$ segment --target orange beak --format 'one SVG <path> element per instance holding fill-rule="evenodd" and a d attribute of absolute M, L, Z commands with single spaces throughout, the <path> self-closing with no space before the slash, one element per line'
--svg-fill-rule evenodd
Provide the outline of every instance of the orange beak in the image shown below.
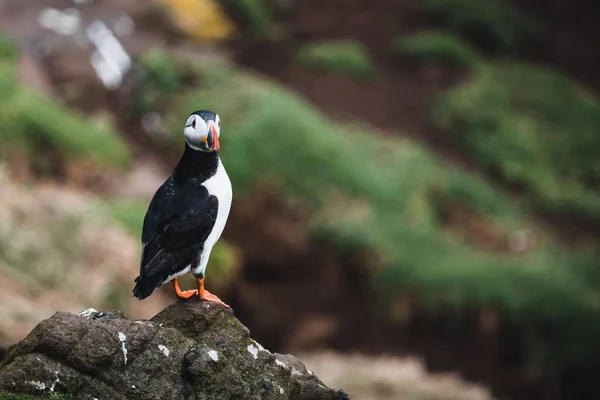
<path fill-rule="evenodd" d="M 211 123 L 209 127 L 212 137 L 213 141 L 213 145 L 212 150 L 220 150 L 220 146 L 219 139 L 214 123 Z"/>

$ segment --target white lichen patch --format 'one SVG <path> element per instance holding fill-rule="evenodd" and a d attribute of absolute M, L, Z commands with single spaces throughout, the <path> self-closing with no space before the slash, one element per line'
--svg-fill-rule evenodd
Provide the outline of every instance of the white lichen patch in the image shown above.
<path fill-rule="evenodd" d="M 278 386 L 278 389 L 280 394 L 284 394 L 285 391 L 284 390 L 281 386 Z"/>
<path fill-rule="evenodd" d="M 276 365 L 281 366 L 279 367 L 287 368 L 286 364 L 281 361 L 278 359 L 275 360 Z"/>
<path fill-rule="evenodd" d="M 124 363 L 126 366 L 127 362 L 127 349 L 125 343 L 126 339 L 126 335 L 124 333 L 120 332 L 118 332 L 118 337 L 121 343 L 121 347 L 124 359 Z"/>
<path fill-rule="evenodd" d="M 56 385 L 56 384 L 60 382 L 59 375 L 58 377 L 59 371 L 55 371 L 56 380 L 53 382 L 50 388 L 50 391 L 53 392 L 54 392 Z"/>
<path fill-rule="evenodd" d="M 135 389 L 137 387 L 135 385 L 131 385 L 131 388 Z"/>
<path fill-rule="evenodd" d="M 38 381 L 29 381 L 28 383 L 34 386 L 39 390 L 43 390 L 42 391 L 46 389 L 46 384 L 42 382 Z"/>
<path fill-rule="evenodd" d="M 80 316 L 89 317 L 93 316 L 95 314 L 99 313 L 96 309 L 92 308 L 87 308 L 89 309 L 84 310 L 79 313 Z"/>
<path fill-rule="evenodd" d="M 247 349 L 252 355 L 254 359 L 257 359 L 258 357 L 258 353 L 259 349 L 253 344 L 249 344 L 251 345 L 248 345 Z"/>
<path fill-rule="evenodd" d="M 168 357 L 170 353 L 169 349 L 165 346 L 161 344 L 159 345 L 158 346 L 159 350 L 167 357 Z"/>
<path fill-rule="evenodd" d="M 219 359 L 217 351 L 213 350 L 209 350 L 211 351 L 208 351 L 208 355 L 213 361 L 217 362 Z"/>
<path fill-rule="evenodd" d="M 266 349 L 259 343 L 255 341 L 254 342 L 256 346 L 257 346 L 260 351 L 264 351 L 265 352 L 270 353 L 270 351 Z"/>

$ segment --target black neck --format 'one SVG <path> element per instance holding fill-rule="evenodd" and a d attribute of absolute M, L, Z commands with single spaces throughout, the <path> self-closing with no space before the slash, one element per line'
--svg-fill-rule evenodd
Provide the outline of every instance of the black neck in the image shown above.
<path fill-rule="evenodd" d="M 219 156 L 217 151 L 206 152 L 192 149 L 186 142 L 185 144 L 185 150 L 173 173 L 174 178 L 178 180 L 191 180 L 196 179 L 203 182 L 213 176 L 217 170 L 219 162 Z"/>

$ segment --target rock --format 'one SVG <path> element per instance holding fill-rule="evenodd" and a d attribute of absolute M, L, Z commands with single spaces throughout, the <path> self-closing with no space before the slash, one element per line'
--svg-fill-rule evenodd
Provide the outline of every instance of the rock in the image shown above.
<path fill-rule="evenodd" d="M 68 394 L 74 399 L 122 400 L 151 399 L 194 399 L 198 400 L 257 399 L 340 400 L 349 398 L 343 391 L 336 391 L 327 387 L 297 359 L 292 356 L 269 352 L 251 338 L 249 330 L 234 317 L 232 311 L 217 304 L 192 300 L 178 302 L 166 308 L 150 320 L 130 321 L 119 311 L 100 312 L 90 308 L 77 315 L 60 311 L 38 324 L 25 339 L 10 348 L 0 364 L 0 392 L 19 393 L 35 395 Z"/>

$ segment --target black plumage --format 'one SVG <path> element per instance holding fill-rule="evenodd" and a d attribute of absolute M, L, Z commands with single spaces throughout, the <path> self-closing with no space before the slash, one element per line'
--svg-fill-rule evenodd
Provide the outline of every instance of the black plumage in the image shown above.
<path fill-rule="evenodd" d="M 193 268 L 198 265 L 204 242 L 212 230 L 217 217 L 219 201 L 201 184 L 215 174 L 219 164 L 218 152 L 194 151 L 186 142 L 184 153 L 173 172 L 154 195 L 144 220 L 142 235 L 143 246 L 139 276 L 135 280 L 136 284 L 133 290 L 133 295 L 141 300 L 147 297 L 169 277 L 182 271 L 189 266 Z"/>

